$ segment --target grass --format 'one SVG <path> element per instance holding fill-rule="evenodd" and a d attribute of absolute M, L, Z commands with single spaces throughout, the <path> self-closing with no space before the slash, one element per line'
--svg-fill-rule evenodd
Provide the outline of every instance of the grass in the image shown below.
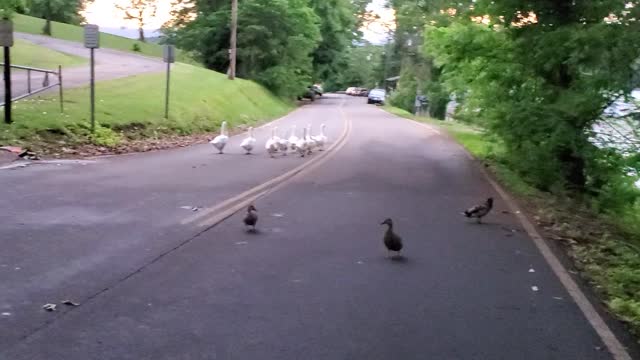
<path fill-rule="evenodd" d="M 58 65 L 66 67 L 88 63 L 86 59 L 76 56 L 66 54 L 40 46 L 24 40 L 16 39 L 14 45 L 11 50 L 11 60 L 12 64 L 47 69 L 57 69 Z"/>
<path fill-rule="evenodd" d="M 14 125 L 0 125 L 0 144 L 32 147 L 35 151 L 45 145 L 61 141 L 68 145 L 94 143 L 106 146 L 115 146 L 126 137 L 157 138 L 163 135 L 185 135 L 216 131 L 223 120 L 228 121 L 230 127 L 275 118 L 291 111 L 292 105 L 272 95 L 264 88 L 250 81 L 239 79 L 230 81 L 222 74 L 186 64 L 177 64 L 172 71 L 169 121 L 164 119 L 165 74 L 148 74 L 96 83 L 96 120 L 99 125 L 95 135 L 90 136 L 89 91 L 87 87 L 68 90 L 65 94 L 65 114 L 60 114 L 56 95 L 23 100 L 16 103 L 14 110 Z"/>
<path fill-rule="evenodd" d="M 512 193 L 516 195 L 527 208 L 548 238 L 560 241 L 575 265 L 597 293 L 601 296 L 611 312 L 627 324 L 631 332 L 640 338 L 640 245 L 640 231 L 638 227 L 640 209 L 630 210 L 625 214 L 608 214 L 598 213 L 589 207 L 558 194 L 540 192 L 529 184 L 517 173 L 511 170 L 504 158 L 504 150 L 498 139 L 493 138 L 481 129 L 465 124 L 453 121 L 441 121 L 423 117 L 418 117 L 401 109 L 385 105 L 385 110 L 395 115 L 434 125 L 443 129 L 470 152 L 474 157 L 489 165 L 496 178 Z"/>
<path fill-rule="evenodd" d="M 101 33 L 100 38 L 100 45 L 101 47 L 139 53 L 145 55 L 155 57 L 162 57 L 162 46 L 157 44 L 147 43 L 143 43 L 136 40 L 105 33 Z M 52 37 L 77 42 L 83 42 L 84 36 L 84 31 L 83 27 L 57 22 L 52 22 Z M 15 14 L 13 18 L 14 26 L 14 31 L 40 35 L 45 22 L 45 20 L 19 14 Z M 176 54 L 176 61 L 195 65 L 199 65 L 183 52 L 178 51 Z M 138 44 L 139 52 L 133 51 L 134 44 Z"/>

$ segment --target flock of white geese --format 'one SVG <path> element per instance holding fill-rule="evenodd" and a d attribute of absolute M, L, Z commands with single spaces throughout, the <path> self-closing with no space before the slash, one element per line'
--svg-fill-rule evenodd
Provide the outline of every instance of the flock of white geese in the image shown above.
<path fill-rule="evenodd" d="M 274 157 L 277 152 L 286 155 L 290 152 L 299 154 L 302 157 L 309 155 L 315 150 L 323 151 L 328 139 L 325 133 L 325 124 L 321 124 L 321 129 L 318 135 L 312 135 L 312 127 L 310 123 L 303 130 L 302 137 L 296 136 L 296 125 L 292 126 L 289 137 L 278 137 L 278 127 L 276 126 L 271 128 L 271 137 L 265 142 L 265 148 L 270 157 Z M 221 126 L 220 134 L 209 142 L 222 154 L 229 139 L 226 120 Z M 253 127 L 249 127 L 247 137 L 241 142 L 240 147 L 244 150 L 246 154 L 251 154 L 255 147 L 257 141 L 253 134 Z"/>

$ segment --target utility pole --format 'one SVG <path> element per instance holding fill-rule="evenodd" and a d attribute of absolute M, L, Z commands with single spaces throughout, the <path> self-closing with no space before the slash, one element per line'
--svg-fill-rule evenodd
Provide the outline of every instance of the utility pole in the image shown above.
<path fill-rule="evenodd" d="M 232 0 L 231 25 L 231 32 L 230 47 L 229 51 L 230 61 L 228 78 L 231 80 L 235 80 L 236 71 L 236 67 L 237 39 L 238 5 L 238 0 Z"/>

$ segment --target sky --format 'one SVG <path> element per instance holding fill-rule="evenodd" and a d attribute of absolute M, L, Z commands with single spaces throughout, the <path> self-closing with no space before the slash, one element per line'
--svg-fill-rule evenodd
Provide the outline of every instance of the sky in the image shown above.
<path fill-rule="evenodd" d="M 133 38 L 137 37 L 137 24 L 133 21 L 128 21 L 123 19 L 123 13 L 115 7 L 115 4 L 126 4 L 128 0 L 96 0 L 87 7 L 85 14 L 88 23 L 99 25 L 102 31 L 119 35 Z M 382 21 L 370 24 L 363 30 L 365 39 L 373 43 L 383 43 L 386 38 L 386 30 L 382 23 L 393 24 L 394 16 L 393 11 L 384 8 L 385 0 L 373 0 L 368 9 L 379 15 Z M 171 0 L 158 0 L 158 9 L 155 17 L 151 18 L 145 28 L 147 31 L 147 36 L 153 36 L 155 30 L 159 29 L 161 25 L 169 19 L 170 6 Z"/>

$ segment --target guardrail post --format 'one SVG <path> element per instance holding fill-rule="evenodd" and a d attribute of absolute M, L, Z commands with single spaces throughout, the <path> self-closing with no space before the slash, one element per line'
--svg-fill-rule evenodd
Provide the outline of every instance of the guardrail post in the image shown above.
<path fill-rule="evenodd" d="M 31 91 L 31 70 L 29 69 L 27 70 L 28 84 L 28 92 L 30 95 Z"/>
<path fill-rule="evenodd" d="M 11 114 L 12 102 L 11 97 L 11 77 L 10 54 L 10 47 L 5 45 L 4 50 L 4 69 L 5 91 L 5 101 L 4 105 L 5 111 L 5 123 L 10 124 L 12 123 Z"/>

